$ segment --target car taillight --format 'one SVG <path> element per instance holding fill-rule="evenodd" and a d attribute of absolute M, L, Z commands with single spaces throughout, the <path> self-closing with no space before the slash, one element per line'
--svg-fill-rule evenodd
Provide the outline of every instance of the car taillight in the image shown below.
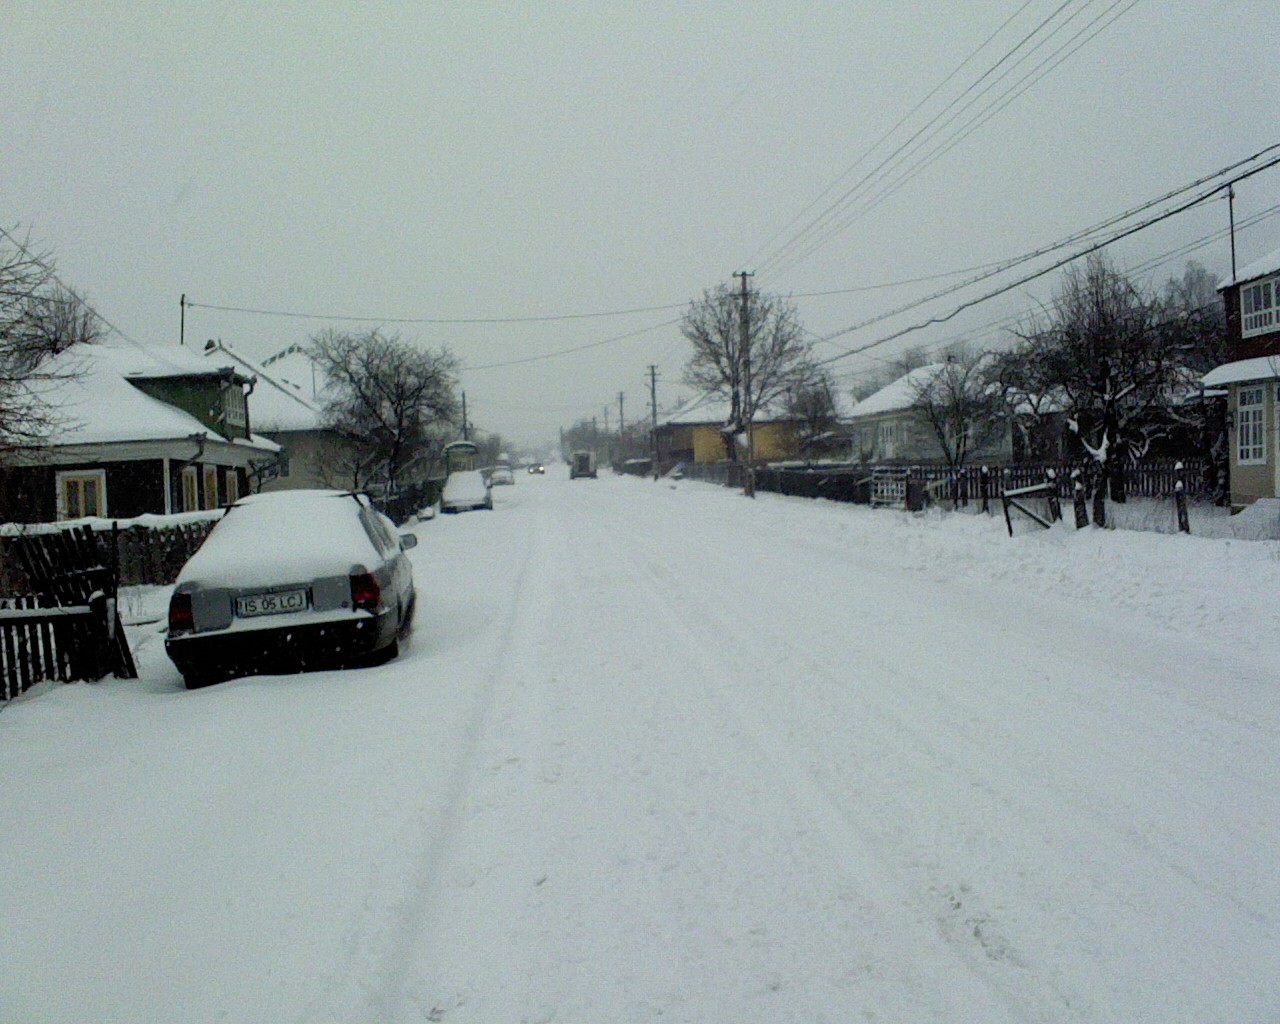
<path fill-rule="evenodd" d="M 169 610 L 168 627 L 170 633 L 189 632 L 194 630 L 194 621 L 191 595 L 187 593 L 176 593 L 172 595 Z"/>
<path fill-rule="evenodd" d="M 380 604 L 380 587 L 376 579 L 372 574 L 364 573 L 350 576 L 352 604 L 356 610 L 363 610 L 376 614 Z"/>

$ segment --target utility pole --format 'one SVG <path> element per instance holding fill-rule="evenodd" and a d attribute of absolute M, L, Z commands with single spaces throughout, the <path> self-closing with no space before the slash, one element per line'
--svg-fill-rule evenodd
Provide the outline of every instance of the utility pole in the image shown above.
<path fill-rule="evenodd" d="M 747 464 L 744 475 L 744 496 L 755 498 L 753 421 L 755 412 L 752 399 L 751 356 L 751 336 L 749 318 L 749 299 L 748 278 L 754 276 L 752 272 L 741 271 L 731 275 L 741 279 L 740 350 L 743 363 L 744 399 L 739 410 L 745 417 L 745 428 L 747 436 Z"/>
<path fill-rule="evenodd" d="M 1228 191 L 1229 215 L 1231 262 L 1231 269 L 1232 281 L 1234 282 L 1237 274 L 1235 233 L 1234 208 L 1234 186 L 1229 184 Z"/>
<path fill-rule="evenodd" d="M 462 427 L 464 440 L 469 440 L 469 429 L 467 412 L 466 394 L 464 390 L 461 394 Z"/>
<path fill-rule="evenodd" d="M 659 456 L 657 442 L 657 415 L 656 392 L 656 380 L 657 366 L 652 363 L 649 367 L 649 374 L 651 417 L 651 466 L 656 482 L 659 478 Z"/>
<path fill-rule="evenodd" d="M 618 403 L 619 409 L 618 420 L 619 424 L 618 429 L 620 441 L 624 433 L 625 422 L 624 417 L 624 402 L 625 396 L 623 392 L 619 392 L 618 397 Z"/>
<path fill-rule="evenodd" d="M 185 316 L 186 300 L 185 293 L 183 293 L 180 300 L 180 345 L 185 345 Z M 1233 272 L 1234 275 L 1234 267 Z"/>

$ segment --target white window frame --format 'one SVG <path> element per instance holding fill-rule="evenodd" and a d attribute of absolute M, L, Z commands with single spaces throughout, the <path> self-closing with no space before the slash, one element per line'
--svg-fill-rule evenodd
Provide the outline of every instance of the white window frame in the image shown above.
<path fill-rule="evenodd" d="M 1260 465 L 1266 463 L 1265 406 L 1266 389 L 1261 384 L 1239 389 L 1237 393 L 1236 428 L 1236 465 Z"/>
<path fill-rule="evenodd" d="M 239 482 L 237 470 L 233 468 L 228 468 L 225 473 L 225 486 L 227 497 L 227 505 L 233 504 L 239 497 Z"/>
<path fill-rule="evenodd" d="M 187 466 L 182 469 L 180 477 L 182 494 L 182 512 L 198 511 L 200 507 L 198 485 L 198 474 L 195 466 Z"/>
<path fill-rule="evenodd" d="M 900 434 L 899 423 L 893 419 L 880 422 L 877 426 L 877 445 L 883 458 L 891 459 L 895 457 Z"/>
<path fill-rule="evenodd" d="M 218 496 L 218 471 L 216 466 L 206 464 L 202 469 L 204 493 L 204 500 L 201 507 L 205 510 L 211 510 L 219 507 Z"/>
<path fill-rule="evenodd" d="M 247 403 L 245 393 L 241 385 L 233 383 L 226 386 L 222 393 L 222 407 L 223 421 L 226 425 L 239 427 L 243 429 L 247 427 Z"/>
<path fill-rule="evenodd" d="M 107 505 L 106 478 L 105 469 L 88 470 L 59 471 L 55 475 L 57 514 L 60 520 L 84 518 L 88 515 L 106 517 Z M 98 509 L 93 513 L 87 513 L 84 508 L 83 482 L 91 481 L 96 485 Z M 77 490 L 77 504 L 75 509 L 70 508 L 68 488 L 72 483 L 81 485 Z"/>
<path fill-rule="evenodd" d="M 1280 330 L 1280 274 L 1240 286 L 1239 293 L 1242 337 L 1247 338 Z"/>

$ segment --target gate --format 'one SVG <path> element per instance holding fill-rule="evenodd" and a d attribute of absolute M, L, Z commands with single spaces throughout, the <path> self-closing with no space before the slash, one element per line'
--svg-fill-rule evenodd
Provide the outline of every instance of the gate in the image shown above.
<path fill-rule="evenodd" d="M 42 680 L 55 679 L 60 681 L 97 680 L 112 672 L 119 678 L 136 678 L 136 671 L 117 609 L 118 573 L 114 555 L 106 555 L 96 535 L 87 526 L 13 538 L 12 545 L 31 585 L 31 595 L 9 600 L 0 614 L 0 699 L 11 699 Z M 117 550 L 112 537 L 111 552 Z"/>

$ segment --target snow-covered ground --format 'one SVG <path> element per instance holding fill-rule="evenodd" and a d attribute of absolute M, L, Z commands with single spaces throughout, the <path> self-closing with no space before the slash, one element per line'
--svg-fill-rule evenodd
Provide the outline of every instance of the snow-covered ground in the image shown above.
<path fill-rule="evenodd" d="M 1259 1022 L 1280 1020 L 1280 641 L 1280 544 L 1063 528 L 1008 539 L 1001 518 L 920 516 L 625 478 L 568 481 L 560 470 L 495 491 L 498 510 L 443 517 L 417 527 L 418 630 L 399 661 L 370 670 L 245 679 L 188 694 L 162 651 L 163 589 L 137 594 L 126 604 L 142 679 L 47 689 L 0 712 L 0 1020 L 19 1022 L 729 1022 Z"/>

